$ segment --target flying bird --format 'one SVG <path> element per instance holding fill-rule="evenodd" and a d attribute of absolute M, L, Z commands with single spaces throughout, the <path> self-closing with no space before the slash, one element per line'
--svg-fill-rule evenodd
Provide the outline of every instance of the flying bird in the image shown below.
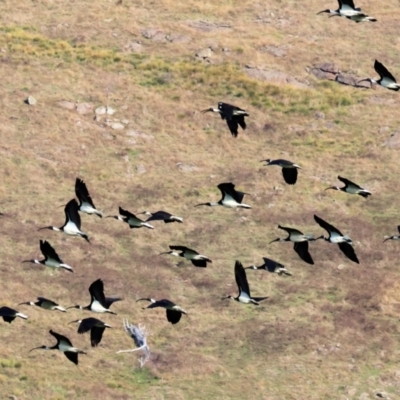
<path fill-rule="evenodd" d="M 77 305 L 69 307 L 66 309 L 75 308 L 86 310 L 89 310 L 93 312 L 102 313 L 106 313 L 117 314 L 108 308 L 115 302 L 123 299 L 119 297 L 105 297 L 104 292 L 104 282 L 100 279 L 95 280 L 89 287 L 89 291 L 91 298 L 91 303 L 86 306 Z"/>
<path fill-rule="evenodd" d="M 261 162 L 266 162 L 268 163 L 263 166 L 274 166 L 274 165 L 278 166 L 282 168 L 282 174 L 284 179 L 287 184 L 294 185 L 297 181 L 298 172 L 297 170 L 302 168 L 300 166 L 290 161 L 281 159 L 271 160 L 272 159 L 267 159 L 265 160 L 261 160 Z"/>
<path fill-rule="evenodd" d="M 163 211 L 158 211 L 154 213 L 152 213 L 148 211 L 144 211 L 144 212 L 138 214 L 144 214 L 149 216 L 149 217 L 145 222 L 160 220 L 165 222 L 163 223 L 170 223 L 175 222 L 182 223 L 183 221 L 182 217 L 175 216 L 167 212 Z"/>
<path fill-rule="evenodd" d="M 313 216 L 315 220 L 321 227 L 327 231 L 329 235 L 329 237 L 321 236 L 316 239 L 323 239 L 331 243 L 338 244 L 341 251 L 345 254 L 347 258 L 356 263 L 360 263 L 355 252 L 352 245 L 352 241 L 348 235 L 344 236 L 339 230 L 322 219 L 316 215 Z"/>
<path fill-rule="evenodd" d="M 264 264 L 263 262 L 263 264 L 259 266 L 254 265 L 244 268 L 246 269 L 263 270 L 267 271 L 271 273 L 276 273 L 279 275 L 285 275 L 292 276 L 292 273 L 286 269 L 286 267 L 282 264 L 271 259 L 263 257 Z"/>
<path fill-rule="evenodd" d="M 212 260 L 206 256 L 200 254 L 196 251 L 185 246 L 169 245 L 170 251 L 161 253 L 158 255 L 168 254 L 179 257 L 182 257 L 192 262 L 193 266 L 200 267 L 206 268 L 208 263 L 212 263 Z"/>
<path fill-rule="evenodd" d="M 222 183 L 217 186 L 221 193 L 223 197 L 217 202 L 210 202 L 197 204 L 196 207 L 201 206 L 223 206 L 229 208 L 245 208 L 249 209 L 252 207 L 248 205 L 243 203 L 242 202 L 244 197 L 247 193 L 242 192 L 235 190 L 235 185 L 230 182 L 228 183 Z"/>
<path fill-rule="evenodd" d="M 64 211 L 66 219 L 64 225 L 60 227 L 48 226 L 40 228 L 37 230 L 49 229 L 51 230 L 64 232 L 65 234 L 73 236 L 78 236 L 83 237 L 86 241 L 90 243 L 89 239 L 87 234 L 81 231 L 81 220 L 78 212 L 79 208 L 78 204 L 76 199 L 72 199 L 66 204 Z"/>
<path fill-rule="evenodd" d="M 146 227 L 150 229 L 154 229 L 154 227 L 146 222 L 143 221 L 130 212 L 119 207 L 119 214 L 121 215 L 113 216 L 108 216 L 105 218 L 114 218 L 118 220 L 122 221 L 128 224 L 131 229 L 133 228 L 137 228 Z"/>
<path fill-rule="evenodd" d="M 180 321 L 182 314 L 187 314 L 187 312 L 177 305 L 171 301 L 166 299 L 159 300 L 157 301 L 151 298 L 141 298 L 135 302 L 142 301 L 148 301 L 152 303 L 149 306 L 142 309 L 149 309 L 159 307 L 166 308 L 166 316 L 168 321 L 172 324 L 176 324 Z"/>
<path fill-rule="evenodd" d="M 358 15 L 363 15 L 365 14 L 361 12 L 361 8 L 355 8 L 353 0 L 338 0 L 339 7 L 337 10 L 327 9 L 321 11 L 316 14 L 326 13 L 330 14 L 330 17 L 337 16 L 352 17 Z"/>
<path fill-rule="evenodd" d="M 37 297 L 37 301 L 35 302 L 30 301 L 26 302 L 19 303 L 18 305 L 25 305 L 36 306 L 42 308 L 46 310 L 57 310 L 62 312 L 66 312 L 66 309 L 60 306 L 55 302 L 51 300 L 47 299 L 43 297 Z"/>
<path fill-rule="evenodd" d="M 85 183 L 82 179 L 76 177 L 75 188 L 75 194 L 79 201 L 79 211 L 84 213 L 91 214 L 95 214 L 101 218 L 103 215 L 101 211 L 97 210 L 89 193 Z"/>
<path fill-rule="evenodd" d="M 54 269 L 64 269 L 70 272 L 74 272 L 71 266 L 64 263 L 55 250 L 50 244 L 49 242 L 40 240 L 40 249 L 45 259 L 41 260 L 34 259 L 26 260 L 22 261 L 22 263 L 28 263 L 41 264 L 47 267 Z"/>
<path fill-rule="evenodd" d="M 338 180 L 339 180 L 345 184 L 345 187 L 331 186 L 325 189 L 326 190 L 332 189 L 335 190 L 342 191 L 349 194 L 357 194 L 365 198 L 369 198 L 367 197 L 371 195 L 371 192 L 365 189 L 353 182 L 347 179 L 340 176 L 338 176 Z"/>
<path fill-rule="evenodd" d="M 111 328 L 111 326 L 96 318 L 90 317 L 89 318 L 81 319 L 69 322 L 72 323 L 78 323 L 79 325 L 77 333 L 82 334 L 87 332 L 90 331 L 90 338 L 92 347 L 97 347 L 101 341 L 104 332 L 106 328 Z"/>
<path fill-rule="evenodd" d="M 203 113 L 210 112 L 219 113 L 222 120 L 226 120 L 229 129 L 233 137 L 237 138 L 238 134 L 238 126 L 240 125 L 244 131 L 246 128 L 245 116 L 246 117 L 250 115 L 244 110 L 236 106 L 221 102 L 218 103 L 218 108 L 210 108 L 200 111 Z"/>
<path fill-rule="evenodd" d="M 29 318 L 25 315 L 13 309 L 6 306 L 2 306 L 4 307 L 0 307 L 0 317 L 2 317 L 5 322 L 11 323 L 17 317 L 24 319 L 28 319 Z"/>
<path fill-rule="evenodd" d="M 234 269 L 235 274 L 235 278 L 238 288 L 238 296 L 234 297 L 230 295 L 222 298 L 223 299 L 232 299 L 239 302 L 246 304 L 250 304 L 251 303 L 255 305 L 259 305 L 259 302 L 268 298 L 269 297 L 251 297 L 250 290 L 246 275 L 245 268 L 244 270 L 243 266 L 240 261 L 236 261 Z"/>
<path fill-rule="evenodd" d="M 294 249 L 301 259 L 307 263 L 313 265 L 314 262 L 308 250 L 309 245 L 308 244 L 309 241 L 314 241 L 317 239 L 312 235 L 308 234 L 304 234 L 300 231 L 296 229 L 285 227 L 278 225 L 278 228 L 286 231 L 289 235 L 285 238 L 278 238 L 274 240 L 269 243 L 270 244 L 274 242 L 294 242 Z"/>
<path fill-rule="evenodd" d="M 383 87 L 391 90 L 398 91 L 400 88 L 400 84 L 397 83 L 396 80 L 383 64 L 376 60 L 375 59 L 374 68 L 376 72 L 380 77 L 381 78 L 377 80 L 370 78 L 363 79 L 357 82 L 359 83 L 364 81 L 368 81 L 372 84 L 378 84 Z"/>
<path fill-rule="evenodd" d="M 72 362 L 78 366 L 78 354 L 85 354 L 87 353 L 74 347 L 71 342 L 67 337 L 57 333 L 52 330 L 48 331 L 52 336 L 56 338 L 57 342 L 54 346 L 48 346 L 44 345 L 31 349 L 30 352 L 37 349 L 50 350 L 58 350 L 64 353 L 67 358 Z"/>

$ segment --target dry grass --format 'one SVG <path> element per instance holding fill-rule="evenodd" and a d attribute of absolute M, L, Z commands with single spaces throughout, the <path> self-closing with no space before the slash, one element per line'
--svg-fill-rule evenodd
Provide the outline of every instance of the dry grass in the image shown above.
<path fill-rule="evenodd" d="M 0 324 L 0 397 L 15 396 L 19 399 L 225 399 L 357 399 L 364 391 L 372 397 L 378 391 L 386 391 L 394 399 L 400 395 L 400 371 L 397 365 L 400 308 L 396 241 L 382 244 L 384 235 L 395 234 L 398 214 L 398 151 L 381 145 L 397 127 L 398 94 L 383 90 L 359 90 L 313 79 L 305 68 L 321 61 L 336 61 L 342 70 L 373 77 L 373 59 L 378 58 L 399 78 L 398 4 L 392 0 L 378 7 L 371 0 L 359 5 L 380 21 L 375 24 L 354 24 L 350 21 L 314 15 L 323 8 L 336 6 L 335 1 L 323 4 L 314 0 L 301 7 L 293 1 L 268 4 L 248 0 L 211 2 L 133 1 L 70 1 L 68 7 L 57 0 L 2 2 L 0 46 L 1 96 L 0 166 L 2 171 L 0 244 L 2 305 L 12 306 L 39 296 L 46 296 L 65 306 L 89 302 L 88 285 L 101 276 L 108 295 L 123 295 L 125 300 L 112 306 L 119 316 L 100 316 L 114 328 L 106 332 L 99 349 L 90 349 L 88 335 L 80 336 L 69 322 L 86 314 L 74 309 L 65 314 L 18 306 L 30 319 Z M 73 197 L 73 185 L 76 175 L 85 179 L 96 205 L 107 215 L 115 215 L 119 205 L 133 212 L 165 209 L 185 218 L 183 224 L 155 224 L 155 230 L 132 230 L 116 220 L 82 216 L 82 224 L 93 244 L 48 231 L 36 232 L 39 226 L 63 224 L 63 210 L 56 208 Z M 352 236 L 361 265 L 349 263 L 336 246 L 319 242 L 309 245 L 316 265 L 305 265 L 287 243 L 266 244 L 281 234 L 276 225 L 292 226 L 313 234 L 323 233 L 313 220 L 315 213 Z M 293 277 L 280 277 L 249 269 L 248 278 L 254 295 L 270 296 L 260 307 L 248 307 L 219 298 L 237 292 L 232 269 L 236 258 L 247 266 L 261 261 L 262 255 L 282 261 L 293 273 Z M 128 348 L 133 344 L 122 328 L 122 317 L 145 324 L 153 333 L 148 341 L 154 357 L 141 371 L 134 354 L 116 355 L 116 350 Z M 126 131 L 115 131 L 87 116 L 58 107 L 58 101 L 65 100 L 105 105 L 107 99 L 117 118 L 130 120 Z M 250 111 L 248 130 L 234 140 L 218 116 L 197 112 L 222 100 L 236 104 Z M 245 199 L 254 208 L 241 211 L 193 207 L 197 203 L 220 198 L 216 184 L 230 180 L 252 196 Z M 76 273 L 52 273 L 40 266 L 19 263 L 24 259 L 39 256 L 39 239 L 48 239 Z M 31 347 L 53 343 L 49 328 L 67 335 L 77 347 L 88 351 L 76 368 L 58 352 L 28 352 Z M 168 324 L 163 310 L 142 310 L 135 300 L 141 296 L 167 297 L 183 306 L 189 312 L 176 327 Z M 273 85 L 249 78 L 242 68 L 247 64 L 285 72 L 310 85 L 308 90 L 285 85 Z M 214 260 L 206 270 L 194 268 L 188 262 L 176 268 L 177 258 L 156 256 L 174 243 L 194 247 Z M 282 157 L 296 161 L 302 168 L 296 187 L 284 185 L 279 169 L 262 167 L 260 159 Z M 337 174 L 346 176 L 374 192 L 369 200 L 323 190 L 336 183 Z M 140 34 L 144 28 L 155 28 L 167 35 L 177 33 L 191 37 L 187 43 L 147 40 Z M 199 49 L 213 45 L 218 63 L 203 64 L 192 57 Z M 278 58 L 263 50 L 269 45 L 285 47 L 287 55 Z M 153 135 L 155 139 L 131 141 L 129 129 Z M 127 45 L 137 39 L 143 43 L 143 53 L 128 53 Z M 224 26 L 202 31 L 195 23 L 206 20 Z M 39 101 L 34 108 L 22 103 L 29 94 Z M 186 172 L 178 168 L 177 163 L 196 165 L 196 170 Z M 323 111 L 326 119 L 316 119 L 315 111 Z M 140 164 L 147 170 L 143 175 L 136 171 Z"/>

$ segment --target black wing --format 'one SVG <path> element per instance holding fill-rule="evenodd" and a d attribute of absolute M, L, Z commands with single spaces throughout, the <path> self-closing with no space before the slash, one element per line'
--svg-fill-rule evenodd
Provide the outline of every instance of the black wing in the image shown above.
<path fill-rule="evenodd" d="M 339 8 L 341 8 L 343 4 L 346 5 L 347 5 L 355 10 L 359 10 L 354 8 L 356 7 L 355 6 L 353 0 L 340 0 L 338 1 L 339 3 Z"/>
<path fill-rule="evenodd" d="M 92 329 L 98 322 L 102 322 L 96 318 L 90 317 L 82 320 L 78 328 L 78 333 L 81 334 L 85 333 Z"/>
<path fill-rule="evenodd" d="M 101 341 L 105 328 L 106 327 L 93 327 L 90 334 L 91 344 L 92 347 L 97 347 L 98 345 Z"/>
<path fill-rule="evenodd" d="M 75 187 L 75 192 L 76 196 L 79 200 L 80 205 L 85 202 L 91 205 L 94 209 L 96 208 L 88 191 L 85 183 L 82 179 L 78 178 L 76 178 Z"/>
<path fill-rule="evenodd" d="M 62 341 L 63 342 L 64 342 L 68 345 L 72 347 L 73 347 L 72 343 L 71 342 L 68 338 L 63 335 L 57 333 L 52 330 L 50 330 L 49 333 L 54 337 L 55 337 L 58 343 Z"/>
<path fill-rule="evenodd" d="M 105 297 L 105 308 L 109 309 L 110 306 L 115 302 L 123 300 L 123 298 L 119 297 Z"/>
<path fill-rule="evenodd" d="M 302 235 L 304 234 L 300 231 L 296 229 L 285 227 L 278 225 L 278 228 L 286 231 L 289 235 L 294 234 Z"/>
<path fill-rule="evenodd" d="M 236 118 L 229 118 L 231 119 L 226 119 L 227 124 L 232 135 L 232 136 L 236 138 L 238 135 L 238 122 Z"/>
<path fill-rule="evenodd" d="M 205 260 L 191 260 L 192 264 L 197 267 L 199 267 L 206 268 L 207 266 L 207 261 Z"/>
<path fill-rule="evenodd" d="M 383 64 L 376 60 L 375 61 L 374 68 L 375 70 L 379 75 L 381 79 L 386 78 L 393 80 L 396 84 L 396 80 L 393 76 L 387 69 Z"/>
<path fill-rule="evenodd" d="M 246 125 L 244 115 L 238 115 L 234 117 L 234 118 L 244 131 L 246 129 Z"/>
<path fill-rule="evenodd" d="M 169 213 L 164 211 L 157 211 L 157 212 L 152 214 L 146 221 L 146 222 L 156 220 L 163 220 L 166 222 L 171 222 L 169 221 L 165 221 L 167 220 L 173 215 Z"/>
<path fill-rule="evenodd" d="M 397 225 L 397 229 L 400 234 L 400 224 L 398 227 Z"/>
<path fill-rule="evenodd" d="M 68 352 L 64 352 L 65 356 L 72 362 L 76 365 L 78 365 L 78 353 L 72 352 L 70 352 L 66 351 Z"/>
<path fill-rule="evenodd" d="M 68 221 L 72 221 L 76 225 L 79 230 L 81 226 L 81 220 L 78 212 L 79 208 L 78 204 L 76 200 L 77 199 L 71 199 L 67 204 L 64 210 L 66 219 L 66 223 L 67 225 Z"/>
<path fill-rule="evenodd" d="M 352 261 L 359 264 L 359 261 L 352 245 L 346 242 L 342 242 L 344 243 L 338 243 L 338 245 L 341 251 Z"/>
<path fill-rule="evenodd" d="M 171 310 L 167 309 L 166 312 L 167 319 L 171 324 L 175 324 L 179 322 L 181 318 L 182 314 L 181 312 L 175 310 Z"/>
<path fill-rule="evenodd" d="M 50 242 L 40 240 L 40 249 L 42 253 L 46 260 L 50 258 L 60 263 L 62 263 L 62 261 L 58 255 L 55 250 L 49 243 Z"/>
<path fill-rule="evenodd" d="M 285 268 L 284 265 L 281 264 L 271 259 L 270 259 L 263 257 L 265 270 L 266 269 L 270 272 L 276 272 L 274 271 L 278 268 Z"/>
<path fill-rule="evenodd" d="M 339 180 L 345 184 L 345 186 L 353 186 L 358 188 L 361 189 L 361 187 L 355 183 L 347 179 L 340 176 L 337 176 L 338 180 Z"/>
<path fill-rule="evenodd" d="M 135 215 L 128 211 L 123 209 L 120 206 L 119 209 L 119 214 L 125 217 L 130 218 L 138 218 Z"/>
<path fill-rule="evenodd" d="M 194 250 L 191 249 L 185 246 L 170 245 L 169 247 L 171 250 L 175 250 L 185 252 L 191 252 L 195 254 L 200 254 Z"/>
<path fill-rule="evenodd" d="M 329 237 L 331 234 L 331 232 L 336 232 L 338 235 L 343 236 L 341 232 L 339 230 L 328 223 L 320 218 L 316 215 L 314 215 L 314 218 L 317 223 L 324 229 L 329 233 Z"/>
<path fill-rule="evenodd" d="M 37 297 L 37 300 L 41 303 L 48 303 L 52 305 L 53 306 L 58 306 L 58 304 L 51 300 L 47 299 L 43 297 Z"/>
<path fill-rule="evenodd" d="M 2 317 L 5 322 L 11 323 L 16 317 L 12 316 L 4 316 Z"/>
<path fill-rule="evenodd" d="M 315 263 L 314 262 L 308 250 L 308 242 L 306 241 L 302 242 L 296 242 L 294 245 L 294 249 L 301 259 L 307 263 L 312 265 Z"/>
<path fill-rule="evenodd" d="M 236 202 L 241 203 L 244 197 L 244 195 L 249 194 L 242 192 L 234 190 L 235 186 L 233 183 L 229 182 L 227 183 L 222 183 L 217 186 L 220 191 L 221 191 L 222 197 L 223 198 L 226 194 L 232 197 Z"/>
<path fill-rule="evenodd" d="M 106 306 L 104 291 L 104 285 L 102 280 L 98 279 L 91 284 L 89 288 L 89 293 L 90 291 L 92 302 L 94 298 L 96 300 L 104 307 Z"/>
<path fill-rule="evenodd" d="M 4 321 L 10 323 L 16 318 L 15 315 L 17 312 L 17 311 L 8 307 L 4 306 L 0 308 L 0 317 L 2 317 Z"/>
<path fill-rule="evenodd" d="M 236 261 L 235 266 L 235 277 L 239 292 L 239 296 L 241 291 L 247 293 L 249 297 L 251 297 L 248 283 L 245 270 L 244 270 L 243 266 L 240 261 Z"/>
<path fill-rule="evenodd" d="M 219 102 L 218 104 L 218 108 L 221 112 L 221 116 L 222 118 L 227 120 L 231 120 L 233 115 L 234 110 L 236 107 L 227 103 Z"/>
<path fill-rule="evenodd" d="M 293 185 L 296 183 L 298 174 L 297 168 L 282 168 L 282 174 L 284 179 L 287 184 Z"/>

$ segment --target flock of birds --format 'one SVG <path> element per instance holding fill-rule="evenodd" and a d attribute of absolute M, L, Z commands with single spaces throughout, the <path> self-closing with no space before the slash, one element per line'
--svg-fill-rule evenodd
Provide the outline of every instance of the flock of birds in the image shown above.
<path fill-rule="evenodd" d="M 277 226 L 288 234 L 286 238 L 277 238 L 271 242 L 294 242 L 294 250 L 306 264 L 315 264 L 309 250 L 309 243 L 322 239 L 333 244 L 337 244 L 346 257 L 353 262 L 359 263 L 351 238 L 347 235 L 343 235 L 338 229 L 315 214 L 314 221 L 327 232 L 327 236 L 322 235 L 317 237 L 311 234 L 304 234 L 299 230 L 291 227 Z M 61 227 L 49 226 L 38 228 L 62 232 L 68 235 L 80 237 L 90 243 L 89 235 L 82 231 L 80 213 L 103 217 L 103 213 L 96 208 L 83 180 L 76 177 L 75 194 L 79 201 L 72 199 L 64 206 L 65 222 Z M 119 297 L 105 297 L 102 279 L 98 279 L 89 286 L 90 302 L 87 306 L 76 305 L 65 308 L 53 301 L 42 297 L 37 297 L 37 301 L 27 301 L 19 304 L 39 307 L 46 310 L 65 312 L 72 307 L 97 313 L 117 314 L 109 309 L 113 303 L 123 299 Z M 293 275 L 283 264 L 268 258 L 263 258 L 263 264 L 258 266 L 254 265 L 244 268 L 240 261 L 235 262 L 234 273 L 238 291 L 237 296 L 225 296 L 221 299 L 232 299 L 240 303 L 257 305 L 268 297 L 252 297 L 245 269 L 262 270 L 280 275 Z M 154 229 L 153 221 L 161 221 L 168 223 L 183 223 L 182 218 L 161 210 L 153 213 L 146 211 L 139 213 L 147 216 L 146 221 L 131 212 L 119 207 L 119 214 L 106 216 L 126 223 L 131 228 L 143 228 Z M 246 119 L 250 114 L 237 106 L 220 102 L 217 108 L 209 108 L 201 111 L 218 113 L 226 123 L 233 137 L 238 137 L 238 128 L 246 129 Z M 217 201 L 200 203 L 195 206 L 220 206 L 236 209 L 240 208 L 251 209 L 250 205 L 242 202 L 247 193 L 236 190 L 234 183 L 226 182 L 217 185 L 222 197 Z M 41 239 L 39 243 L 43 259 L 29 259 L 21 262 L 39 264 L 48 267 L 73 273 L 73 268 L 64 262 L 50 243 Z M 69 322 L 78 325 L 78 334 L 90 333 L 90 342 L 92 347 L 98 346 L 106 329 L 112 327 L 98 318 L 90 317 Z M 123 326 L 135 343 L 135 349 L 118 351 L 127 352 L 142 350 L 144 355 L 139 360 L 142 366 L 149 358 L 150 352 L 147 343 L 147 332 L 144 326 L 131 324 L 124 318 Z M 352 0 L 339 0 L 339 8 L 335 10 L 326 9 L 318 13 L 329 13 L 330 17 L 341 16 L 356 22 L 372 22 L 376 20 L 355 7 Z M 32 349 L 59 350 L 74 364 L 78 364 L 78 355 L 87 353 L 75 347 L 67 337 L 52 330 L 48 332 L 57 340 L 56 344 L 52 346 L 43 345 Z M 180 245 L 169 245 L 169 251 L 161 253 L 183 258 L 191 262 L 195 267 L 204 268 L 213 260 L 193 249 Z M 136 301 L 146 301 L 150 303 L 146 308 L 151 309 L 160 307 L 166 309 L 166 318 L 172 324 L 177 324 L 186 312 L 182 307 L 167 299 L 140 298 Z M 282 159 L 266 159 L 264 166 L 277 166 L 281 168 L 284 181 L 290 185 L 296 184 L 300 166 L 294 162 Z M 376 80 L 368 78 L 364 79 L 392 90 L 399 90 L 400 86 L 392 75 L 377 59 L 374 66 L 381 79 Z M 324 190 L 332 189 L 369 198 L 371 192 L 346 178 L 337 176 L 344 186 L 330 186 Z M 27 319 L 27 315 L 4 305 L 0 310 L 0 316 L 5 322 L 12 323 L 17 317 Z M 398 226 L 399 235 L 390 236 L 384 240 L 400 240 L 400 226 Z"/>

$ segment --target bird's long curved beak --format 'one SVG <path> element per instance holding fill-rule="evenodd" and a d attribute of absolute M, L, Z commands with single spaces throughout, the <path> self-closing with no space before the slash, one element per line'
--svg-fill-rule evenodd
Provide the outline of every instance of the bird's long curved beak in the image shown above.
<path fill-rule="evenodd" d="M 137 300 L 135 301 L 137 302 L 146 300 L 144 301 L 151 301 L 151 299 L 147 298 L 141 298 Z"/>
<path fill-rule="evenodd" d="M 21 263 L 30 263 L 34 261 L 31 260 L 23 260 L 25 261 L 21 261 Z"/>
<path fill-rule="evenodd" d="M 203 114 L 207 112 L 213 111 L 213 109 L 211 108 L 207 108 L 209 109 L 205 109 L 200 112 L 203 113 Z"/>
<path fill-rule="evenodd" d="M 357 84 L 362 83 L 360 82 L 365 82 L 366 81 L 371 83 L 372 85 L 372 80 L 369 78 L 365 78 L 367 79 L 363 79 L 357 82 Z"/>
<path fill-rule="evenodd" d="M 79 320 L 75 320 L 68 323 L 68 324 L 77 323 L 81 321 L 82 320 L 77 319 Z"/>
<path fill-rule="evenodd" d="M 110 215 L 108 216 L 103 217 L 106 218 L 113 218 L 118 219 L 118 216 Z"/>
<path fill-rule="evenodd" d="M 280 238 L 278 238 L 268 243 L 269 244 L 270 244 L 274 242 L 280 241 Z"/>
<path fill-rule="evenodd" d="M 30 305 L 30 303 L 28 302 L 23 302 L 21 303 L 17 304 L 19 305 Z"/>
<path fill-rule="evenodd" d="M 202 206 L 207 206 L 210 204 L 206 203 L 201 203 L 196 205 L 195 206 L 195 207 Z"/>
<path fill-rule="evenodd" d="M 76 308 L 80 308 L 80 306 L 79 305 L 76 305 L 68 307 L 67 306 L 66 311 L 67 309 Z"/>
<path fill-rule="evenodd" d="M 58 208 L 65 207 L 67 205 L 64 204 L 57 207 Z"/>
<path fill-rule="evenodd" d="M 334 190 L 337 189 L 333 186 L 329 186 L 331 187 L 327 187 L 327 188 L 323 190 L 325 191 L 330 189 Z"/>
<path fill-rule="evenodd" d="M 324 239 L 326 238 L 322 235 L 316 238 L 315 239 L 314 241 L 316 241 L 320 239 Z"/>
<path fill-rule="evenodd" d="M 42 349 L 42 346 L 38 346 L 40 347 L 33 348 L 27 353 L 29 353 L 34 350 L 38 349 Z"/>
<path fill-rule="evenodd" d="M 159 256 L 162 255 L 166 254 L 170 254 L 170 252 L 163 252 L 158 254 Z"/>
<path fill-rule="evenodd" d="M 322 13 L 329 13 L 330 11 L 328 8 L 327 10 L 323 10 L 317 13 L 316 15 L 318 15 Z"/>
<path fill-rule="evenodd" d="M 46 229 L 52 229 L 52 226 L 45 226 L 47 227 L 42 227 L 38 229 L 38 231 Z"/>

